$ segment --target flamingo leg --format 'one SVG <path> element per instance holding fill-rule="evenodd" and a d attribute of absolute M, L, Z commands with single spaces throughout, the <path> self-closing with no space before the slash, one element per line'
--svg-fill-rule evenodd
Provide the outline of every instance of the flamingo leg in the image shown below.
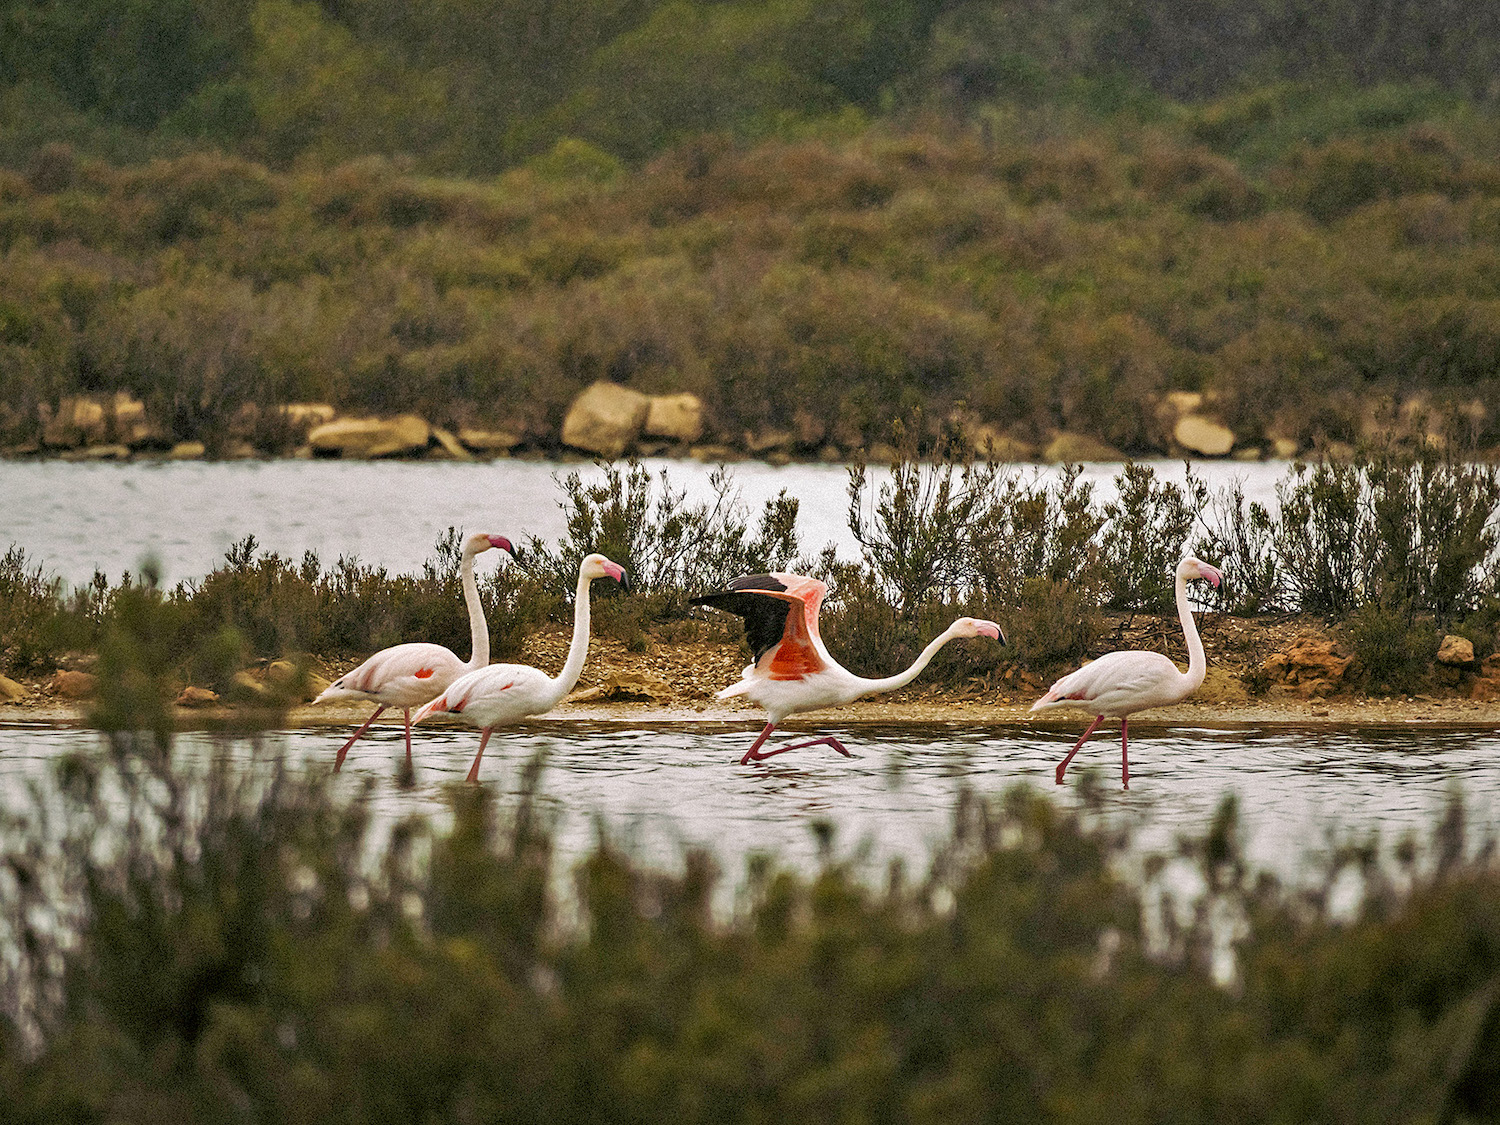
<path fill-rule="evenodd" d="M 411 715 L 409 706 L 402 709 L 405 720 L 405 740 L 406 766 L 409 774 L 412 768 L 411 720 Z"/>
<path fill-rule="evenodd" d="M 1127 741 L 1128 729 L 1128 718 L 1122 716 L 1121 738 L 1122 744 L 1122 785 L 1125 790 L 1129 790 L 1129 774 Z"/>
<path fill-rule="evenodd" d="M 1057 766 L 1055 778 L 1057 784 L 1063 784 L 1064 773 L 1068 765 L 1084 743 L 1103 719 L 1103 715 L 1098 715 L 1084 732 L 1061 763 Z"/>
<path fill-rule="evenodd" d="M 752 761 L 760 761 L 791 750 L 817 745 L 829 745 L 847 758 L 853 756 L 836 737 L 830 735 L 795 743 L 784 745 L 772 750 L 762 752 L 759 749 L 774 728 L 774 724 L 768 724 L 741 761 L 742 765 Z"/>
<path fill-rule="evenodd" d="M 765 756 L 758 753 L 759 749 L 775 729 L 775 723 L 768 722 L 760 734 L 742 758 L 739 764 L 744 765 L 753 760 L 759 760 Z"/>
<path fill-rule="evenodd" d="M 386 709 L 386 705 L 379 705 L 365 722 L 349 739 L 340 749 L 337 754 L 335 764 L 335 772 L 339 772 L 343 762 L 350 748 L 366 732 L 377 717 Z"/>
<path fill-rule="evenodd" d="M 784 754 L 788 750 L 799 750 L 806 745 L 829 745 L 845 757 L 853 757 L 840 741 L 832 735 L 823 735 L 822 738 L 811 738 L 804 742 L 789 742 L 785 745 L 780 745 L 774 750 L 763 750 L 758 753 L 748 753 L 738 761 L 742 766 L 746 762 L 762 762 L 768 757 L 774 757 L 778 754 Z"/>
<path fill-rule="evenodd" d="M 477 782 L 480 762 L 493 729 L 491 726 L 483 729 L 478 751 L 466 779 L 469 782 Z"/>

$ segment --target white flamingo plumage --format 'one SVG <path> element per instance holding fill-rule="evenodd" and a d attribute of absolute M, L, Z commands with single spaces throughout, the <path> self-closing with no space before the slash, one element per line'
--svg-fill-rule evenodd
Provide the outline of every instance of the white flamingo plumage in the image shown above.
<path fill-rule="evenodd" d="M 1187 582 L 1201 578 L 1217 588 L 1223 578 L 1220 570 L 1189 555 L 1181 560 L 1176 569 L 1175 599 L 1189 654 L 1189 667 L 1185 674 L 1165 655 L 1153 651 L 1131 650 L 1111 652 L 1056 681 L 1045 695 L 1032 704 L 1032 711 L 1071 706 L 1093 712 L 1096 717 L 1056 769 L 1055 782 L 1061 785 L 1066 767 L 1105 716 L 1121 718 L 1122 788 L 1129 789 L 1128 748 L 1128 716 L 1137 711 L 1178 703 L 1202 685 L 1207 670 L 1205 653 L 1187 598 Z"/>
<path fill-rule="evenodd" d="M 767 712 L 768 722 L 739 763 L 757 762 L 789 750 L 823 744 L 848 757 L 852 756 L 835 736 L 825 736 L 763 752 L 761 748 L 778 724 L 791 714 L 844 704 L 866 695 L 893 690 L 915 679 L 942 646 L 955 638 L 983 636 L 1005 642 L 1001 628 L 992 621 L 961 617 L 929 643 L 906 671 L 881 679 L 864 678 L 846 670 L 828 652 L 818 630 L 818 612 L 828 588 L 819 580 L 793 574 L 775 573 L 740 577 L 728 583 L 726 589 L 692 599 L 692 604 L 707 605 L 742 616 L 755 661 L 745 668 L 741 680 L 717 693 L 717 699 L 743 695 Z"/>
<path fill-rule="evenodd" d="M 555 678 L 531 666 L 507 663 L 488 665 L 460 676 L 417 711 L 412 721 L 418 723 L 435 712 L 456 713 L 482 729 L 479 748 L 466 780 L 477 781 L 480 762 L 494 728 L 551 710 L 570 692 L 579 679 L 587 653 L 590 630 L 590 585 L 595 579 L 609 577 L 628 588 L 628 576 L 622 567 L 600 554 L 590 554 L 581 561 L 575 599 L 574 630 L 564 667 Z"/>
<path fill-rule="evenodd" d="M 503 536 L 477 533 L 465 539 L 460 569 L 463 592 L 471 628 L 471 659 L 465 662 L 445 646 L 427 642 L 408 642 L 380 650 L 334 682 L 315 699 L 315 703 L 344 698 L 366 699 L 377 704 L 375 711 L 336 753 L 335 772 L 339 771 L 350 748 L 387 707 L 400 707 L 405 719 L 406 766 L 411 767 L 411 709 L 427 702 L 466 672 L 488 665 L 490 644 L 489 633 L 474 574 L 474 557 L 494 547 L 515 556 L 511 542 Z"/>

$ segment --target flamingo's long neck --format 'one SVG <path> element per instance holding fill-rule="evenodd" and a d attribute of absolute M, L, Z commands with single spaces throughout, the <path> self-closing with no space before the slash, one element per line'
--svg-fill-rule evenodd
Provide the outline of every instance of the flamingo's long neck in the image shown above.
<path fill-rule="evenodd" d="M 576 684 L 581 674 L 587 653 L 590 633 L 590 591 L 591 579 L 580 572 L 575 597 L 574 629 L 565 663 L 559 674 L 552 680 L 557 700 L 561 700 Z"/>
<path fill-rule="evenodd" d="M 463 555 L 460 568 L 463 593 L 471 628 L 471 658 L 467 666 L 471 671 L 488 665 L 490 653 L 490 639 L 487 624 L 474 573 L 474 552 L 466 550 Z"/>
<path fill-rule="evenodd" d="M 1206 654 L 1188 601 L 1186 580 L 1180 573 L 1176 578 L 1175 597 L 1179 618 L 1184 631 L 1189 657 L 1189 666 L 1183 681 L 1183 693 L 1184 697 L 1202 684 L 1206 674 Z"/>
<path fill-rule="evenodd" d="M 912 681 L 930 662 L 938 651 L 952 638 L 951 628 L 933 639 L 922 651 L 907 669 L 889 677 L 878 679 L 867 679 L 863 677 L 852 677 L 859 685 L 861 695 L 890 691 L 901 687 Z"/>

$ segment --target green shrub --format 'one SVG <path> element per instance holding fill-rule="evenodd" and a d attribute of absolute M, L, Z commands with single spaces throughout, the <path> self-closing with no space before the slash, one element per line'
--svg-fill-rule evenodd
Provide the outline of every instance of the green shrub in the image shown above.
<path fill-rule="evenodd" d="M 1341 617 L 1362 605 L 1383 601 L 1452 620 L 1476 608 L 1500 583 L 1500 564 L 1494 557 L 1496 534 L 1492 521 L 1500 496 L 1500 477 L 1494 467 L 1464 459 L 1458 450 L 1442 453 L 1430 445 L 1412 446 L 1388 442 L 1366 449 L 1352 462 L 1322 462 L 1310 468 L 1298 464 L 1292 480 L 1277 485 L 1281 508 L 1276 534 L 1277 552 L 1295 603 L 1305 611 Z"/>
<path fill-rule="evenodd" d="M 687 598 L 719 585 L 740 574 L 785 569 L 797 553 L 796 521 L 798 502 L 783 492 L 765 504 L 753 531 L 730 472 L 722 466 L 710 474 L 710 499 L 688 504 L 685 491 L 672 488 L 665 467 L 655 479 L 647 468 L 632 460 L 625 469 L 602 463 L 602 478 L 589 484 L 576 472 L 560 481 L 568 536 L 554 550 L 535 538 L 530 541 L 522 566 L 560 590 L 572 590 L 583 556 L 598 551 L 628 569 L 632 585 L 642 593 L 663 599 L 663 607 L 684 607 Z"/>
<path fill-rule="evenodd" d="M 1360 603 L 1365 573 L 1362 559 L 1368 547 L 1362 476 L 1358 468 L 1351 463 L 1324 461 L 1310 467 L 1301 463 L 1294 465 L 1292 478 L 1276 485 L 1280 509 L 1277 539 L 1278 556 L 1295 603 L 1306 612 L 1342 617 Z"/>
<path fill-rule="evenodd" d="M 250 656 L 266 659 L 305 651 L 329 657 L 360 655 L 417 638 L 441 644 L 466 657 L 471 643 L 471 632 L 459 576 L 463 536 L 451 527 L 439 536 L 419 575 L 391 575 L 344 557 L 326 572 L 315 554 L 308 552 L 297 567 L 274 553 L 255 554 L 254 535 L 232 546 L 223 565 L 199 582 L 184 582 L 175 589 L 173 598 L 202 632 L 228 627 L 244 638 Z M 544 616 L 546 601 L 537 607 L 529 577 L 504 562 L 490 575 L 480 575 L 483 561 L 476 563 L 476 577 L 490 630 L 492 653 L 499 659 L 519 653 L 525 635 Z"/>
<path fill-rule="evenodd" d="M 1057 482 L 1043 486 L 1035 475 L 1029 480 L 1016 473 L 998 481 L 998 494 L 971 538 L 979 584 L 990 601 L 1009 605 L 1021 601 L 1024 584 L 1033 577 L 1072 586 L 1092 600 L 1102 588 L 1102 563 L 1097 537 L 1107 518 L 1094 504 L 1092 483 L 1079 481 L 1082 465 L 1062 465 Z"/>
<path fill-rule="evenodd" d="M 1276 541 L 1277 519 L 1259 502 L 1246 503 L 1241 484 L 1237 483 L 1213 497 L 1205 517 L 1206 533 L 1196 549 L 1201 558 L 1214 560 L 1223 572 L 1222 587 L 1208 595 L 1228 612 L 1240 616 L 1252 616 L 1286 610 L 1290 602 Z"/>
<path fill-rule="evenodd" d="M 1421 690 L 1431 669 L 1440 638 L 1439 632 L 1430 621 L 1417 617 L 1409 603 L 1381 600 L 1364 603 L 1344 621 L 1342 631 L 1356 659 L 1364 681 L 1370 689 L 1383 693 L 1410 694 Z"/>
<path fill-rule="evenodd" d="M 46 574 L 41 563 L 30 563 L 24 551 L 13 543 L 0 558 L 0 673 L 38 673 L 52 670 L 64 654 L 91 650 L 97 645 L 120 590 L 130 585 L 130 575 L 125 575 L 120 587 L 112 587 L 104 574 L 96 570 L 88 584 L 64 592 L 62 580 Z"/>
<path fill-rule="evenodd" d="M 1044 577 L 1032 577 L 1024 582 L 1018 602 L 1005 616 L 1007 647 L 1005 656 L 1046 680 L 1069 668 L 1074 667 L 1094 653 L 1094 646 L 1105 633 L 1105 624 L 1098 607 L 1075 584 L 1058 582 Z"/>
<path fill-rule="evenodd" d="M 866 465 L 860 460 L 849 468 L 847 524 L 860 548 L 864 567 L 902 617 L 912 621 L 924 603 L 967 597 L 975 585 L 976 534 L 989 520 L 989 508 L 999 469 L 987 462 L 974 462 L 965 450 L 947 442 L 939 451 L 939 459 L 928 464 L 916 460 L 918 418 L 913 425 L 896 424 L 897 457 L 891 467 L 891 481 L 876 488 L 869 484 Z"/>
<path fill-rule="evenodd" d="M 1101 544 L 1106 589 L 1110 608 L 1135 611 L 1170 612 L 1173 602 L 1176 566 L 1185 551 L 1195 523 L 1208 504 L 1208 489 L 1188 468 L 1184 485 L 1156 481 L 1153 468 L 1132 462 L 1125 465 L 1116 480 L 1118 497 L 1103 507 L 1107 520 Z"/>

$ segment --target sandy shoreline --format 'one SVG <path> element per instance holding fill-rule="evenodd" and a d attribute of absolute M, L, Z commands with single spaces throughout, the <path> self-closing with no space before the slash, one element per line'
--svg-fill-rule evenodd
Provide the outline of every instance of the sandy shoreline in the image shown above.
<path fill-rule="evenodd" d="M 1132 728 L 1181 725 L 1208 726 L 1325 725 L 1500 726 L 1500 703 L 1420 697 L 1416 698 L 1272 699 L 1243 702 L 1199 701 L 1143 712 L 1132 718 Z M 1047 730 L 1078 729 L 1088 718 L 1083 712 L 1031 713 L 1027 703 L 914 699 L 894 702 L 863 702 L 792 717 L 783 726 L 793 731 L 833 725 L 842 727 L 958 724 L 988 726 L 1021 726 Z M 764 720 L 754 706 L 709 701 L 629 702 L 587 700 L 564 703 L 546 716 L 531 720 L 525 726 L 540 729 L 596 724 L 652 726 L 686 724 L 755 728 Z M 295 706 L 273 724 L 275 730 L 355 726 L 369 717 L 368 703 L 343 703 Z M 56 699 L 0 705 L 0 725 L 81 725 L 85 708 Z M 175 708 L 178 730 L 221 728 L 246 713 L 229 708 Z M 386 711 L 374 725 L 400 727 L 403 719 L 399 711 Z M 422 727 L 464 727 L 462 721 L 436 715 Z"/>
<path fill-rule="evenodd" d="M 1369 695 L 1350 686 L 1327 694 L 1276 681 L 1255 696 L 1246 691 L 1246 672 L 1302 638 L 1327 638 L 1327 632 L 1309 618 L 1248 621 L 1208 615 L 1202 620 L 1211 668 L 1203 686 L 1186 702 L 1132 716 L 1132 729 L 1159 726 L 1367 725 L 1500 726 L 1500 692 L 1472 698 L 1472 675 L 1453 685 L 1404 696 Z M 765 721 L 759 709 L 741 699 L 715 700 L 715 691 L 739 679 L 746 655 L 736 633 L 720 638 L 653 640 L 644 652 L 629 651 L 616 637 L 596 636 L 590 640 L 589 658 L 576 691 L 555 710 L 526 724 L 535 729 L 566 729 L 570 724 L 704 724 L 738 726 L 753 732 Z M 787 719 L 786 729 L 955 723 L 1081 731 L 1091 716 L 1082 711 L 1030 712 L 1031 703 L 1045 691 L 1042 681 L 1014 668 L 1008 673 L 949 686 L 919 680 L 897 692 Z M 173 708 L 179 729 L 347 727 L 365 722 L 372 708 L 366 701 L 343 701 L 315 705 L 302 703 L 281 714 L 220 706 Z M 35 677 L 21 685 L 29 693 L 18 702 L 0 703 L 0 724 L 81 724 L 88 702 L 64 696 L 51 677 Z M 1113 647 L 1174 648 L 1176 622 L 1141 616 L 1130 631 L 1118 627 L 1108 643 Z M 520 660 L 550 672 L 562 665 L 570 634 L 554 625 L 528 636 Z M 357 662 L 313 660 L 314 692 Z M 400 727 L 401 712 L 388 709 L 375 724 Z M 432 716 L 422 727 L 466 724 L 449 716 Z"/>

